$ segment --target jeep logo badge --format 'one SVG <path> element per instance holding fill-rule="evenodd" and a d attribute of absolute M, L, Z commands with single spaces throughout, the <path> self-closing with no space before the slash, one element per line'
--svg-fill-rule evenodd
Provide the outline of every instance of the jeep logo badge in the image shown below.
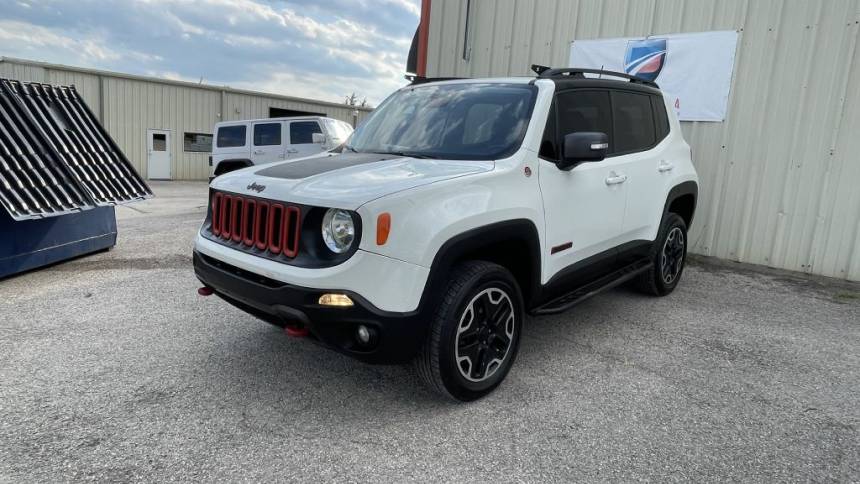
<path fill-rule="evenodd" d="M 255 191 L 256 193 L 260 193 L 265 190 L 266 186 L 258 184 L 255 182 L 250 183 L 246 188 L 249 190 Z"/>

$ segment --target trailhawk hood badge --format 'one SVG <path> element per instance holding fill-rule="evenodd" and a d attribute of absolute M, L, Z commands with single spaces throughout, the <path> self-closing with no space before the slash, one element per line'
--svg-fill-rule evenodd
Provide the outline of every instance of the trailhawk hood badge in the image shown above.
<path fill-rule="evenodd" d="M 266 189 L 266 187 L 267 186 L 258 184 L 255 182 L 250 183 L 246 188 L 249 190 L 255 191 L 256 193 L 260 193 Z"/>

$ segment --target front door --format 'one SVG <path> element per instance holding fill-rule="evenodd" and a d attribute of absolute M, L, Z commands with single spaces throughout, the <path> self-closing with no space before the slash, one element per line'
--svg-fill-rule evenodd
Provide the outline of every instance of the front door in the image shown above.
<path fill-rule="evenodd" d="M 584 162 L 567 171 L 561 170 L 547 157 L 542 148 L 539 177 L 544 206 L 548 255 L 544 272 L 548 279 L 565 269 L 594 264 L 609 269 L 615 262 L 614 251 L 621 238 L 626 199 L 625 174 L 617 159 L 610 157 L 598 162 Z M 558 158 L 562 153 L 564 135 L 575 132 L 605 132 L 610 138 L 610 154 L 612 149 L 612 130 L 609 95 L 607 91 L 585 91 L 578 90 L 558 93 L 546 130 L 557 134 L 545 134 L 555 147 L 554 154 Z"/>
<path fill-rule="evenodd" d="M 285 159 L 285 155 L 286 143 L 282 132 L 284 123 L 280 121 L 274 121 L 270 122 L 258 122 L 253 124 L 252 148 L 251 146 L 252 160 L 254 164 L 264 164 Z"/>
<path fill-rule="evenodd" d="M 149 179 L 160 179 L 167 180 L 171 179 L 171 172 L 170 131 L 164 130 L 149 129 L 147 132 L 147 173 Z"/>
<path fill-rule="evenodd" d="M 323 133 L 322 129 L 317 121 L 308 120 L 306 121 L 293 121 L 289 123 L 290 143 L 287 149 L 287 156 L 290 158 L 298 158 L 313 155 L 325 150 L 325 145 L 318 143 L 313 143 L 313 133 Z"/>

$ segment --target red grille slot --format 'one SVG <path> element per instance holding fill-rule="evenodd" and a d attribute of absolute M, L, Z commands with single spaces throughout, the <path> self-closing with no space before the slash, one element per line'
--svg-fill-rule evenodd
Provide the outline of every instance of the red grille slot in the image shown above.
<path fill-rule="evenodd" d="M 257 209 L 255 219 L 255 234 L 254 239 L 256 247 L 260 250 L 266 250 L 268 243 L 268 235 L 267 228 L 268 230 L 269 203 L 261 201 L 257 203 Z"/>
<path fill-rule="evenodd" d="M 245 245 L 250 247 L 254 245 L 254 236 L 256 225 L 256 202 L 251 199 L 246 199 L 244 205 L 242 223 L 242 240 Z"/>
<path fill-rule="evenodd" d="M 283 233 L 282 237 L 283 245 L 283 253 L 286 257 L 293 258 L 297 255 L 300 230 L 300 211 L 297 207 L 289 206 L 286 210 L 283 226 Z"/>
<path fill-rule="evenodd" d="M 237 242 L 243 239 L 243 229 L 244 225 L 243 221 L 244 209 L 244 199 L 240 197 L 233 197 L 231 225 L 232 240 Z"/>
<path fill-rule="evenodd" d="M 283 238 L 283 227 L 285 208 L 282 204 L 271 204 L 268 222 L 268 250 L 273 254 L 279 254 L 281 251 L 281 246 Z"/>
<path fill-rule="evenodd" d="M 293 258 L 298 255 L 301 227 L 301 211 L 298 207 L 235 195 L 229 195 L 218 192 L 212 195 L 211 208 L 211 233 L 225 242 L 236 243 L 247 250 L 253 248 L 267 252 L 273 256 L 281 255 L 287 258 Z"/>
<path fill-rule="evenodd" d="M 211 216 L 212 224 L 211 222 L 212 231 L 215 236 L 220 236 L 221 231 L 220 214 L 220 205 L 222 197 L 222 193 L 215 193 L 212 199 L 212 206 L 211 208 L 212 212 Z"/>
<path fill-rule="evenodd" d="M 228 240 L 231 236 L 232 208 L 232 201 L 233 197 L 225 194 L 222 199 L 221 206 L 220 222 L 221 226 L 221 237 Z"/>

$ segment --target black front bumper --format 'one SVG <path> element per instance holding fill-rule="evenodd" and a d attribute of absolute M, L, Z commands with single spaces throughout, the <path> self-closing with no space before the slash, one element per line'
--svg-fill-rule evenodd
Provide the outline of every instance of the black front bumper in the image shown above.
<path fill-rule="evenodd" d="M 423 317 L 420 310 L 407 313 L 398 313 L 379 310 L 359 295 L 349 291 L 312 289 L 283 283 L 241 269 L 195 251 L 193 255 L 195 274 L 204 285 L 213 289 L 218 296 L 233 305 L 261 319 L 279 325 L 295 325 L 307 328 L 311 336 L 326 346 L 363 361 L 374 363 L 403 363 L 412 359 L 419 349 L 425 338 L 428 319 Z M 353 307 L 343 308 L 320 306 L 317 301 L 322 293 L 336 293 L 347 294 L 354 302 Z M 355 335 L 359 324 L 371 328 L 374 336 L 369 344 L 361 345 Z"/>

